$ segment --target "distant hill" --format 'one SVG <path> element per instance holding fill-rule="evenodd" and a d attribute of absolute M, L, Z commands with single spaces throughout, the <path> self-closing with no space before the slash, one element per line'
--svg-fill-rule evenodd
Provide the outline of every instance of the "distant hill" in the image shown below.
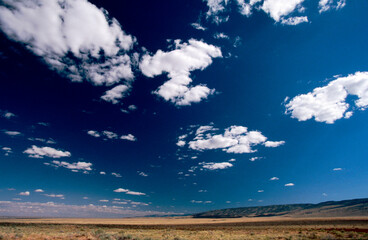
<path fill-rule="evenodd" d="M 295 204 L 275 205 L 255 207 L 249 207 L 233 208 L 216 210 L 195 214 L 192 216 L 195 218 L 227 218 L 250 217 L 266 217 L 277 216 L 300 217 L 333 217 L 368 216 L 368 197 L 363 199 L 358 199 L 338 201 L 333 201 L 323 202 L 316 204 Z"/>

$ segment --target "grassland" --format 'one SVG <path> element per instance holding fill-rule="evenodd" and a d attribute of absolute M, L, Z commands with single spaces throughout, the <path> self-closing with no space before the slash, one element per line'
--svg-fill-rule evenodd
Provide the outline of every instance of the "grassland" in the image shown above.
<path fill-rule="evenodd" d="M 0 239 L 76 239 L 80 240 L 95 239 L 104 239 L 119 240 L 128 239 L 145 240 L 152 239 L 159 240 L 163 239 L 172 240 L 209 240 L 216 239 L 220 240 L 255 239 L 368 239 L 368 217 L 340 218 L 292 218 L 278 217 L 256 218 L 218 219 L 203 219 L 183 218 L 177 217 L 175 218 L 141 218 L 119 219 L 0 219 Z"/>

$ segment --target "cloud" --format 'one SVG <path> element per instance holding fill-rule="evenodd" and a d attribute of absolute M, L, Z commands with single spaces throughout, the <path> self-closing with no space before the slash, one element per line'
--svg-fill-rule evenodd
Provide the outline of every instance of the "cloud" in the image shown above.
<path fill-rule="evenodd" d="M 249 160 L 253 162 L 257 160 L 262 159 L 262 157 L 253 157 L 249 159 Z"/>
<path fill-rule="evenodd" d="M 5 151 L 5 156 L 7 156 L 12 153 L 12 149 L 9 147 L 2 147 L 2 150 Z"/>
<path fill-rule="evenodd" d="M 263 11 L 269 14 L 271 18 L 272 18 L 277 22 L 281 21 L 281 17 L 286 16 L 293 12 L 304 0 L 265 0 L 261 8 Z"/>
<path fill-rule="evenodd" d="M 218 163 L 210 162 L 203 162 L 198 164 L 202 166 L 202 168 L 210 170 L 215 170 L 224 169 L 228 168 L 233 167 L 233 164 L 232 164 L 228 162 L 222 162 Z"/>
<path fill-rule="evenodd" d="M 34 191 L 34 192 L 41 193 L 43 193 L 45 191 L 41 189 L 37 189 L 35 190 Z"/>
<path fill-rule="evenodd" d="M 100 174 L 101 175 L 106 175 L 106 172 L 101 171 Z"/>
<path fill-rule="evenodd" d="M 276 181 L 280 179 L 277 177 L 273 177 L 269 179 L 271 180 L 269 181 Z"/>
<path fill-rule="evenodd" d="M 41 158 L 48 157 L 53 158 L 70 157 L 71 155 L 71 153 L 67 151 L 58 150 L 54 148 L 48 147 L 38 147 L 34 145 L 30 148 L 26 149 L 23 153 L 25 153 L 29 155 L 29 157 L 36 158 Z"/>
<path fill-rule="evenodd" d="M 28 140 L 31 141 L 37 141 L 48 144 L 56 144 L 56 141 L 52 139 L 51 138 L 47 140 L 48 139 L 38 138 L 29 137 Z"/>
<path fill-rule="evenodd" d="M 3 131 L 6 135 L 13 136 L 17 136 L 22 135 L 22 133 L 17 131 L 13 131 L 3 130 Z"/>
<path fill-rule="evenodd" d="M 170 212 L 148 211 L 142 211 L 119 208 L 112 206 L 100 206 L 91 204 L 89 205 L 71 205 L 60 203 L 48 202 L 44 203 L 38 202 L 20 202 L 4 201 L 0 201 L 0 215 L 4 216 L 25 217 L 59 217 L 96 218 L 94 217 L 103 218 L 111 218 L 134 217 L 140 217 L 152 215 L 162 215 L 181 214 L 179 213 Z"/>
<path fill-rule="evenodd" d="M 137 171 L 137 173 L 141 176 L 146 177 L 149 175 L 141 171 Z"/>
<path fill-rule="evenodd" d="M 57 167 L 63 167 L 72 170 L 74 170 L 74 172 L 78 172 L 78 170 L 86 171 L 90 171 L 93 169 L 91 168 L 93 164 L 92 163 L 84 162 L 79 162 L 79 161 L 74 163 L 70 163 L 63 161 L 57 161 L 55 160 L 51 162 L 51 165 Z"/>
<path fill-rule="evenodd" d="M 287 187 L 291 187 L 295 185 L 294 183 L 288 183 L 284 185 Z"/>
<path fill-rule="evenodd" d="M 265 191 L 263 190 L 258 190 L 257 192 L 259 193 L 263 193 Z"/>
<path fill-rule="evenodd" d="M 86 133 L 92 136 L 97 138 L 101 136 L 98 132 L 93 130 L 90 130 Z"/>
<path fill-rule="evenodd" d="M 80 82 L 85 79 L 96 85 L 113 85 L 124 79 L 129 83 L 134 77 L 131 68 L 131 61 L 127 53 L 132 47 L 135 42 L 134 38 L 124 32 L 116 19 L 109 17 L 107 11 L 99 8 L 85 0 L 67 0 L 63 1 L 51 0 L 38 0 L 20 1 L 4 0 L 4 4 L 0 8 L 0 25 L 4 33 L 11 39 L 22 43 L 35 54 L 41 57 L 53 69 L 74 81 Z"/>
<path fill-rule="evenodd" d="M 237 0 L 237 2 L 240 14 L 244 15 L 248 17 L 252 14 L 253 7 L 258 3 L 262 1 L 263 0 L 250 0 L 249 3 L 245 3 L 245 0 Z"/>
<path fill-rule="evenodd" d="M 261 132 L 257 131 L 248 131 L 247 127 L 234 125 L 228 128 L 226 128 L 223 134 L 214 134 L 213 131 L 218 130 L 210 126 L 202 126 L 197 129 L 195 136 L 193 140 L 189 142 L 189 148 L 196 150 L 222 149 L 224 151 L 228 153 L 249 153 L 256 152 L 253 147 L 260 144 L 263 144 L 267 147 L 276 147 L 284 144 L 284 141 L 275 142 L 267 141 L 266 143 L 267 137 L 263 136 Z M 207 131 L 207 133 L 204 137 L 204 135 Z"/>
<path fill-rule="evenodd" d="M 205 85 L 201 85 L 191 86 L 192 79 L 190 77 L 191 71 L 198 70 L 203 70 L 212 63 L 212 58 L 222 57 L 220 48 L 210 45 L 198 40 L 191 39 L 186 43 L 181 43 L 181 40 L 174 40 L 175 49 L 171 51 L 165 52 L 159 50 L 152 56 L 148 54 L 144 55 L 139 65 L 141 70 L 144 75 L 151 78 L 164 73 L 168 73 L 169 80 L 159 87 L 154 93 L 171 102 L 178 106 L 184 106 L 199 102 L 206 98 L 210 95 L 214 93 L 215 89 L 210 89 Z"/>
<path fill-rule="evenodd" d="M 112 172 L 111 175 L 117 177 L 117 178 L 121 178 L 122 176 L 118 173 Z"/>
<path fill-rule="evenodd" d="M 129 110 L 133 111 L 137 110 L 137 106 L 135 105 L 129 105 L 128 108 Z"/>
<path fill-rule="evenodd" d="M 180 147 L 181 147 L 185 146 L 186 142 L 182 140 L 177 140 L 179 141 L 175 144 Z"/>
<path fill-rule="evenodd" d="M 123 140 L 133 141 L 137 141 L 136 137 L 134 135 L 130 134 L 126 135 L 123 135 L 119 138 Z"/>
<path fill-rule="evenodd" d="M 286 99 L 285 104 L 286 109 L 285 113 L 290 114 L 292 118 L 296 118 L 300 121 L 305 121 L 313 118 L 318 122 L 324 122 L 330 124 L 334 123 L 337 120 L 343 118 L 350 118 L 352 115 L 354 110 L 347 101 L 347 97 L 351 95 L 357 98 L 353 103 L 357 109 L 364 110 L 368 107 L 368 72 L 356 72 L 355 74 L 351 74 L 345 77 L 338 77 L 334 80 L 329 82 L 326 86 L 316 88 L 311 92 L 299 95 L 290 100 Z"/>
<path fill-rule="evenodd" d="M 226 13 L 226 5 L 231 1 L 227 0 L 203 0 L 207 3 L 208 9 L 208 10 L 206 14 L 206 17 L 212 19 L 213 22 L 217 24 L 224 22 L 227 22 L 229 18 L 228 16 L 223 14 L 225 11 Z"/>
<path fill-rule="evenodd" d="M 330 10 L 333 9 L 338 10 L 346 6 L 346 0 L 320 0 L 318 4 L 319 9 L 319 13 L 325 12 Z"/>
<path fill-rule="evenodd" d="M 196 29 L 199 30 L 204 31 L 208 28 L 203 27 L 200 23 L 192 23 L 191 26 Z"/>
<path fill-rule="evenodd" d="M 229 36 L 223 33 L 216 33 L 212 36 L 216 39 L 229 39 Z"/>
<path fill-rule="evenodd" d="M 0 110 L 0 115 L 4 117 L 5 118 L 10 119 L 16 117 L 16 116 L 15 114 L 10 112 L 6 110 Z"/>
<path fill-rule="evenodd" d="M 111 139 L 117 139 L 118 135 L 115 133 L 114 132 L 105 130 L 105 131 L 102 132 L 102 133 L 106 138 Z"/>
<path fill-rule="evenodd" d="M 109 200 L 108 200 L 102 199 L 104 200 L 99 200 L 99 202 L 109 202 Z"/>
<path fill-rule="evenodd" d="M 297 25 L 304 22 L 308 22 L 308 17 L 306 16 L 301 16 L 297 17 L 292 17 L 284 19 L 285 18 L 281 19 L 281 24 L 286 25 Z"/>
<path fill-rule="evenodd" d="M 30 194 L 30 192 L 28 191 L 24 191 L 26 192 L 20 192 L 19 195 L 24 196 L 29 196 Z"/>
<path fill-rule="evenodd" d="M 114 104 L 117 104 L 121 98 L 122 99 L 126 94 L 126 93 L 129 89 L 129 87 L 125 85 L 119 85 L 105 92 L 105 94 L 100 98 L 108 102 L 110 102 Z"/>
<path fill-rule="evenodd" d="M 145 193 L 132 191 L 128 189 L 118 188 L 119 189 L 115 189 L 114 192 L 120 193 L 124 193 L 130 195 L 142 196 L 146 195 Z"/>
<path fill-rule="evenodd" d="M 62 194 L 43 194 L 44 196 L 52 198 L 56 198 L 65 199 L 64 195 Z"/>
<path fill-rule="evenodd" d="M 340 168 L 334 168 L 333 171 L 342 171 L 344 169 Z"/>

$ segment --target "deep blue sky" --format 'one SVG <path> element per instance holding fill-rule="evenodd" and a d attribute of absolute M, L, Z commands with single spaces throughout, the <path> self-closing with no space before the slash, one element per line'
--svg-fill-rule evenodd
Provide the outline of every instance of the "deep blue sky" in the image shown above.
<path fill-rule="evenodd" d="M 345 6 L 337 7 L 338 1 L 331 1 L 330 9 L 322 11 L 317 1 L 305 0 L 291 11 L 280 16 L 283 20 L 297 16 L 307 16 L 309 21 L 294 25 L 287 25 L 261 9 L 263 1 L 258 3 L 249 17 L 240 14 L 235 0 L 224 6 L 225 10 L 217 14 L 229 17 L 228 21 L 217 24 L 213 20 L 216 14 L 206 14 L 209 8 L 206 1 L 136 1 L 89 1 L 94 5 L 107 11 L 109 19 L 115 18 L 124 32 L 134 37 L 134 46 L 129 50 L 123 49 L 134 63 L 133 54 L 139 55 L 138 63 L 131 66 L 134 77 L 125 96 L 114 103 L 99 98 L 118 84 L 97 86 L 82 73 L 82 82 L 73 82 L 66 73 L 45 62 L 49 49 L 45 47 L 42 54 L 36 52 L 32 41 L 19 37 L 22 32 L 17 26 L 8 24 L 4 3 L 0 4 L 0 82 L 0 127 L 0 216 L 74 216 L 67 206 L 73 205 L 76 214 L 85 206 L 92 208 L 87 217 L 138 215 L 168 213 L 191 213 L 219 208 L 294 203 L 306 203 L 368 197 L 368 149 L 366 145 L 368 112 L 354 105 L 354 100 L 360 98 L 344 85 L 349 96 L 341 101 L 351 104 L 349 110 L 353 113 L 351 117 L 328 117 L 320 121 L 318 117 L 330 111 L 331 106 L 322 101 L 318 107 L 309 102 L 302 102 L 314 111 L 314 117 L 304 119 L 290 108 L 296 96 L 309 93 L 351 74 L 368 71 L 368 1 L 347 1 Z M 166 100 L 154 92 L 169 79 L 165 69 L 151 77 L 140 68 L 144 56 L 153 56 L 158 50 L 169 52 L 175 49 L 169 40 L 181 39 L 183 49 L 191 38 L 221 50 L 222 57 L 211 57 L 207 65 L 190 69 L 191 86 L 204 85 L 216 91 L 199 101 L 183 106 Z M 278 147 L 265 147 L 266 140 L 250 146 L 257 152 L 226 153 L 228 146 L 216 147 L 214 141 L 196 149 L 189 146 L 190 141 L 207 140 L 217 134 L 223 136 L 225 129 L 233 126 L 245 126 L 250 131 L 258 131 L 270 141 L 277 143 Z M 63 151 L 66 156 L 28 154 L 32 146 Z M 119 136 L 133 134 L 136 141 L 103 137 L 103 131 L 111 131 Z M 211 126 L 217 130 L 196 139 L 195 131 L 201 126 Z M 73 173 L 72 163 L 82 162 L 92 165 Z M 163 68 L 182 66 L 172 57 L 169 62 L 161 62 Z M 44 26 L 39 24 L 30 35 L 40 37 Z M 188 133 L 183 147 L 177 146 L 178 137 Z M 19 205 L 28 207 L 37 204 L 37 211 L 20 210 Z M 46 202 L 55 202 L 59 212 L 52 212 L 52 207 L 46 206 Z M 195 29 L 191 24 L 200 23 L 206 30 Z M 92 130 L 99 133 L 101 137 L 94 137 L 86 133 Z M 228 38 L 214 39 L 216 33 L 223 33 Z M 52 161 L 65 161 L 64 165 L 58 167 Z M 219 163 L 224 169 L 214 169 L 214 163 Z M 120 188 L 129 190 L 113 192 Z M 128 109 L 133 104 L 136 110 Z M 118 173 L 120 178 L 111 174 Z"/>

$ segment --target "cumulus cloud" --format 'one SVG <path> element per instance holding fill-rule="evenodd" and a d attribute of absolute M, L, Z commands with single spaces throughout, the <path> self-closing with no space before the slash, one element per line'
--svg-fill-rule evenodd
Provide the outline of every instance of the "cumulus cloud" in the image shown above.
<path fill-rule="evenodd" d="M 5 118 L 10 119 L 16 117 L 16 116 L 15 114 L 10 112 L 6 110 L 0 110 L 0 115 Z"/>
<path fill-rule="evenodd" d="M 29 196 L 30 194 L 30 192 L 28 191 L 24 191 L 26 192 L 20 192 L 19 195 L 24 196 Z"/>
<path fill-rule="evenodd" d="M 118 188 L 119 189 L 115 189 L 114 192 L 120 193 L 124 193 L 130 195 L 143 196 L 147 194 L 140 192 L 132 191 L 128 189 Z"/>
<path fill-rule="evenodd" d="M 102 218 L 140 217 L 152 215 L 164 215 L 179 214 L 172 212 L 146 211 L 131 210 L 129 209 L 118 208 L 114 206 L 100 206 L 91 204 L 89 205 L 71 205 L 60 203 L 49 202 L 45 203 L 35 202 L 22 202 L 4 201 L 0 201 L 0 215 L 4 216 L 25 217 L 66 217 L 89 218 L 93 218 L 97 217 Z"/>
<path fill-rule="evenodd" d="M 106 175 L 106 172 L 101 171 L 100 174 L 101 175 Z"/>
<path fill-rule="evenodd" d="M 30 51 L 39 56 L 53 69 L 57 71 L 62 75 L 79 82 L 85 79 L 96 85 L 114 85 L 124 79 L 129 83 L 134 77 L 131 68 L 131 61 L 127 53 L 132 47 L 135 41 L 133 37 L 125 33 L 116 19 L 109 17 L 106 10 L 98 8 L 86 0 L 67 0 L 63 1 L 51 0 L 38 0 L 20 1 L 4 0 L 0 10 L 0 25 L 2 30 L 10 39 L 23 43 Z"/>
<path fill-rule="evenodd" d="M 264 12 L 268 13 L 276 22 L 278 22 L 283 18 L 281 17 L 286 16 L 293 12 L 304 0 L 265 0 L 261 8 Z"/>
<path fill-rule="evenodd" d="M 252 14 L 252 11 L 254 7 L 257 3 L 261 2 L 263 0 L 251 0 L 247 3 L 246 4 L 245 0 L 237 0 L 237 2 L 240 14 L 244 15 L 248 17 Z"/>
<path fill-rule="evenodd" d="M 231 1 L 227 0 L 203 0 L 207 3 L 208 9 L 208 10 L 206 14 L 206 17 L 212 19 L 213 22 L 217 24 L 224 22 L 227 22 L 229 18 L 230 17 L 225 14 L 222 13 L 226 12 L 226 8 L 227 4 Z"/>
<path fill-rule="evenodd" d="M 215 170 L 224 169 L 228 168 L 233 167 L 233 164 L 232 164 L 228 162 L 222 162 L 218 163 L 210 162 L 203 162 L 198 164 L 202 166 L 202 168 L 210 170 Z"/>
<path fill-rule="evenodd" d="M 117 104 L 121 98 L 122 99 L 126 94 L 126 93 L 129 89 L 129 87 L 125 85 L 119 85 L 105 92 L 105 94 L 100 98 L 108 102 L 110 102 L 114 104 Z"/>
<path fill-rule="evenodd" d="M 262 144 L 268 147 L 276 147 L 284 144 L 284 141 L 275 142 L 271 141 L 265 141 L 268 139 L 261 132 L 257 131 L 248 131 L 247 127 L 239 126 L 233 126 L 226 128 L 223 134 L 215 134 L 213 133 L 216 129 L 211 126 L 202 126 L 197 129 L 194 139 L 188 143 L 190 148 L 194 150 L 198 150 L 221 149 L 228 153 L 251 153 L 257 151 L 253 147 L 257 145 Z"/>
<path fill-rule="evenodd" d="M 12 149 L 9 147 L 2 147 L 2 150 L 5 151 L 5 156 L 10 156 L 8 155 L 12 153 Z"/>
<path fill-rule="evenodd" d="M 171 102 L 178 106 L 190 105 L 201 101 L 214 93 L 215 89 L 210 89 L 205 85 L 201 85 L 191 86 L 192 79 L 190 77 L 191 71 L 198 70 L 203 70 L 212 63 L 212 58 L 223 57 L 220 48 L 197 40 L 191 39 L 187 43 L 183 43 L 179 40 L 174 40 L 175 49 L 171 51 L 165 52 L 159 50 L 152 56 L 148 54 L 144 55 L 139 65 L 141 70 L 144 75 L 151 78 L 164 73 L 168 73 L 169 80 L 159 87 L 154 93 Z"/>
<path fill-rule="evenodd" d="M 45 191 L 41 189 L 37 189 L 35 190 L 34 191 L 34 192 L 41 193 L 43 193 Z"/>
<path fill-rule="evenodd" d="M 86 133 L 92 136 L 97 138 L 101 136 L 98 132 L 93 130 L 90 130 Z"/>
<path fill-rule="evenodd" d="M 79 170 L 84 171 L 90 171 L 93 169 L 91 168 L 93 164 L 91 163 L 85 162 L 81 162 L 79 161 L 74 163 L 70 163 L 63 161 L 57 161 L 55 160 L 51 162 L 51 165 L 55 167 L 61 167 L 69 169 L 75 172 L 79 172 Z"/>
<path fill-rule="evenodd" d="M 134 135 L 130 134 L 126 135 L 123 135 L 119 138 L 123 140 L 133 141 L 137 141 L 136 137 Z"/>
<path fill-rule="evenodd" d="M 41 158 L 48 157 L 53 158 L 70 157 L 71 155 L 71 153 L 67 151 L 58 150 L 54 148 L 48 147 L 38 147 L 34 145 L 32 147 L 25 150 L 24 153 L 28 154 L 30 156 L 28 157 L 37 158 Z"/>
<path fill-rule="evenodd" d="M 287 187 L 291 187 L 295 185 L 294 183 L 288 183 L 284 185 Z"/>
<path fill-rule="evenodd" d="M 320 0 L 318 4 L 319 9 L 319 13 L 325 12 L 330 10 L 333 9 L 338 10 L 342 8 L 346 5 L 346 0 Z"/>
<path fill-rule="evenodd" d="M 350 118 L 352 115 L 354 110 L 347 101 L 347 97 L 351 95 L 357 98 L 353 103 L 355 107 L 361 110 L 365 110 L 368 106 L 368 72 L 356 72 L 355 74 L 351 74 L 345 77 L 338 77 L 334 80 L 329 82 L 327 86 L 315 88 L 313 91 L 306 94 L 299 95 L 290 100 L 287 98 L 285 102 L 286 114 L 290 114 L 292 118 L 296 118 L 300 121 L 305 121 L 313 118 L 318 122 L 324 122 L 330 124 L 334 123 L 337 120 L 343 118 Z"/>
<path fill-rule="evenodd" d="M 334 168 L 333 171 L 342 171 L 342 168 Z"/>
<path fill-rule="evenodd" d="M 277 177 L 273 177 L 269 179 L 271 180 L 269 181 L 276 181 L 280 179 Z"/>
<path fill-rule="evenodd" d="M 300 16 L 298 17 L 290 17 L 285 19 L 281 19 L 281 24 L 286 25 L 297 25 L 304 22 L 308 22 L 308 17 L 306 16 Z"/>

